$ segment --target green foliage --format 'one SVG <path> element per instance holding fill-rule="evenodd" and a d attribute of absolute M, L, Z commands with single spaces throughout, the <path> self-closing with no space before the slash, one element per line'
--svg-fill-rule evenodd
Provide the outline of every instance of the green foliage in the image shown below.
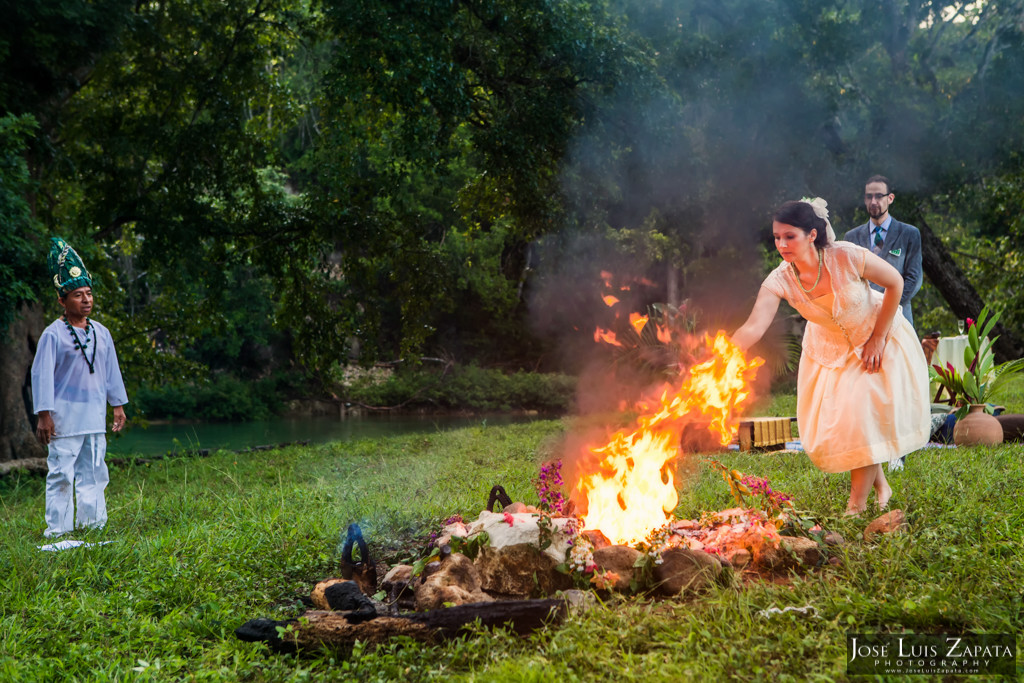
<path fill-rule="evenodd" d="M 440 560 L 441 551 L 439 547 L 433 547 L 428 553 L 414 562 L 412 566 L 412 576 L 421 576 L 427 565 L 434 561 Z"/>
<path fill-rule="evenodd" d="M 47 152 L 33 155 L 33 174 L 39 179 L 37 215 L 50 231 L 58 231 L 75 243 L 96 279 L 97 316 L 113 330 L 128 384 L 157 385 L 199 374 L 205 367 L 228 367 L 244 377 L 254 375 L 250 350 L 271 343 L 277 297 L 266 297 L 266 292 L 287 289 L 286 283 L 305 280 L 309 255 L 318 247 L 295 239 L 307 230 L 301 205 L 286 186 L 275 148 L 280 136 L 294 118 L 286 92 L 280 86 L 280 61 L 294 46 L 308 16 L 304 2 L 243 2 L 234 3 L 202 2 L 183 6 L 174 4 L 90 3 L 89 10 L 107 8 L 111 13 L 91 28 L 109 40 L 67 68 L 80 79 L 59 98 L 60 115 L 46 118 Z M 68 23 L 96 21 L 71 2 L 47 9 L 53 13 L 68 12 Z"/>
<path fill-rule="evenodd" d="M 646 60 L 621 34 L 614 15 L 604 3 L 546 2 L 451 3 L 434 0 L 419 3 L 363 1 L 325 3 L 324 37 L 335 41 L 334 62 L 324 74 L 322 137 L 318 140 L 310 199 L 321 239 L 334 247 L 343 293 L 334 316 L 346 336 L 359 336 L 363 359 L 410 357 L 426 348 L 445 348 L 462 357 L 464 350 L 483 362 L 524 355 L 536 345 L 526 325 L 524 286 L 531 269 L 529 241 L 558 227 L 563 209 L 559 172 L 576 128 L 602 117 L 601 101 L 618 88 L 642 88 Z M 309 343 L 330 343 L 319 334 Z"/>
<path fill-rule="evenodd" d="M 1024 299 L 1018 295 L 1018 274 L 1024 264 L 1024 159 L 1018 154 L 1006 162 L 998 172 L 967 181 L 963 185 L 927 199 L 924 214 L 928 222 L 939 235 L 956 265 L 989 304 L 1001 309 L 1002 324 L 1009 329 L 1021 329 L 1024 324 Z M 945 301 L 936 295 L 929 298 L 926 290 L 915 299 L 915 311 L 922 311 L 920 329 L 940 332 L 945 335 L 956 334 L 956 316 Z"/>
<path fill-rule="evenodd" d="M 481 185 L 491 193 L 488 204 L 506 204 L 528 236 L 548 231 L 546 221 L 559 212 L 558 169 L 574 130 L 589 117 L 601 117 L 601 99 L 618 88 L 642 90 L 649 74 L 646 56 L 625 40 L 608 3 L 545 2 L 541 0 L 453 3 L 436 0 L 414 3 L 360 0 L 326 3 L 327 24 L 341 40 L 328 90 L 331 99 L 349 98 L 361 107 L 381 107 L 394 118 L 398 158 L 408 158 L 413 169 L 425 161 L 431 167 L 449 152 L 454 134 L 463 129 L 489 177 Z"/>
<path fill-rule="evenodd" d="M 460 553 L 474 560 L 482 549 L 490 546 L 490 538 L 486 532 L 481 532 L 468 539 L 456 536 L 452 537 L 450 543 L 452 551 Z"/>
<path fill-rule="evenodd" d="M 1020 327 L 1024 312 L 1013 277 L 1022 252 L 1024 67 L 1019 4 L 1006 0 L 947 7 L 916 0 L 882 10 L 877 2 L 809 3 L 804 0 L 592 2 L 550 1 L 251 0 L 180 3 L 62 0 L 11 4 L 0 33 L 0 115 L 34 115 L 40 132 L 31 133 L 27 119 L 3 119 L 1 208 L 12 217 L 0 231 L 0 326 L 41 277 L 36 238 L 59 232 L 75 242 L 97 278 L 98 314 L 115 332 L 130 382 L 155 385 L 216 369 L 256 378 L 266 349 L 291 339 L 291 358 L 317 374 L 349 355 L 414 363 L 425 354 L 520 368 L 551 356 L 528 318 L 528 302 L 561 299 L 557 325 L 583 328 L 584 279 L 596 270 L 591 253 L 579 253 L 576 236 L 593 237 L 613 256 L 658 281 L 642 305 L 664 300 L 666 273 L 679 275 L 678 299 L 708 312 L 707 325 L 725 327 L 745 312 L 757 286 L 766 212 L 782 198 L 814 193 L 829 198 L 840 233 L 860 215 L 857 184 L 880 169 L 897 180 L 899 217 L 945 216 L 938 230 L 985 298 L 1003 302 L 1006 325 Z M 587 273 L 566 283 L 551 274 L 570 260 Z M 933 298 L 921 320 L 952 323 Z M 794 349 L 783 340 L 773 357 L 783 370 Z"/>
<path fill-rule="evenodd" d="M 523 372 L 508 374 L 496 369 L 486 369 L 475 366 L 458 366 L 450 369 L 405 368 L 382 380 L 371 377 L 354 383 L 342 390 L 348 401 L 372 407 L 386 407 L 454 409 L 489 411 L 526 410 L 560 413 L 570 409 L 574 395 L 576 379 L 566 375 Z"/>
<path fill-rule="evenodd" d="M 129 0 L 50 0 L 30 3 L 11 2 L 4 5 L 4 20 L 0 35 L 0 115 L 11 113 L 16 115 L 33 114 L 42 120 L 44 134 L 49 134 L 58 123 L 60 108 L 89 77 L 97 57 L 112 48 L 129 17 L 133 3 Z"/>
<path fill-rule="evenodd" d="M 470 366 L 463 366 L 452 369 L 436 370 L 426 368 L 401 370 L 384 380 L 367 380 L 353 384 L 344 390 L 348 400 L 373 407 L 427 408 L 484 411 L 532 410 L 548 413 L 563 413 L 569 409 L 575 389 L 575 378 L 564 375 L 519 372 L 511 374 Z"/>
<path fill-rule="evenodd" d="M 971 404 L 982 405 L 998 400 L 1003 388 L 1016 376 L 1024 371 L 1024 358 L 997 364 L 992 348 L 995 338 L 989 340 L 989 335 L 1001 315 L 986 306 L 981 312 L 977 321 L 968 320 L 967 343 L 964 354 L 965 372 L 959 373 L 949 364 L 945 369 L 937 365 L 931 366 L 931 378 L 947 389 L 958 404 L 962 404 L 957 413 L 957 418 L 963 418 Z"/>
<path fill-rule="evenodd" d="M 281 410 L 286 399 L 295 394 L 299 386 L 294 377 L 283 375 L 276 375 L 256 380 L 245 381 L 229 375 L 220 374 L 205 382 L 196 381 L 188 383 L 157 386 L 141 386 L 132 397 L 129 407 L 134 414 L 150 419 L 195 419 L 213 421 L 247 421 L 268 419 Z"/>
<path fill-rule="evenodd" d="M 9 114 L 0 117 L 0 308 L 0 339 L 5 334 L 20 303 L 34 298 L 39 283 L 46 282 L 44 253 L 37 247 L 40 226 L 33 217 L 26 197 L 30 188 L 29 170 L 24 155 L 36 129 L 35 119 L 30 115 L 16 116 Z"/>

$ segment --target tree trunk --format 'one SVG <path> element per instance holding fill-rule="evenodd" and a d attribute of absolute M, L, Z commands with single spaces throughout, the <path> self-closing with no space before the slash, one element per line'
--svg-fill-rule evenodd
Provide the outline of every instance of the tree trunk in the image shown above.
<path fill-rule="evenodd" d="M 42 304 L 35 302 L 22 305 L 18 314 L 12 322 L 4 338 L 0 338 L 0 462 L 24 458 L 46 458 L 46 450 L 35 437 L 31 411 L 30 370 L 39 336 L 45 327 Z"/>
<path fill-rule="evenodd" d="M 674 263 L 670 262 L 666 264 L 666 299 L 667 303 L 673 306 L 678 307 L 680 303 L 679 290 L 679 270 Z"/>
<path fill-rule="evenodd" d="M 916 222 L 921 232 L 923 269 L 925 274 L 943 297 L 956 317 L 961 319 L 969 317 L 977 319 L 985 303 L 963 273 L 941 241 L 930 228 L 922 216 L 918 216 Z M 1004 362 L 1024 356 L 1024 344 L 1016 334 L 998 322 L 992 332 L 998 336 L 993 348 L 997 361 Z"/>

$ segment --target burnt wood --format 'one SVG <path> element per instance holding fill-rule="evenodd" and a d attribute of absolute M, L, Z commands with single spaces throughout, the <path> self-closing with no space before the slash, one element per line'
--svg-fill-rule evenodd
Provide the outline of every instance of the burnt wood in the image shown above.
<path fill-rule="evenodd" d="M 443 638 L 455 638 L 469 626 L 479 621 L 480 625 L 489 628 L 508 626 L 515 634 L 526 635 L 550 623 L 556 623 L 564 617 L 567 609 L 565 601 L 561 599 L 537 599 L 533 600 L 518 600 L 472 603 L 424 612 L 401 615 L 409 620 L 435 630 Z"/>
<path fill-rule="evenodd" d="M 299 619 L 276 621 L 268 618 L 252 619 L 235 630 L 236 637 L 247 642 L 263 642 L 277 652 L 313 651 L 325 646 L 344 651 L 357 640 L 376 645 L 396 636 L 406 636 L 422 642 L 437 642 L 463 635 L 475 624 L 488 628 L 507 627 L 517 634 L 525 635 L 564 618 L 568 607 L 562 599 L 531 600 L 473 603 L 419 613 L 408 613 L 395 616 L 381 616 L 353 624 L 344 614 L 331 611 L 308 611 Z"/>
<path fill-rule="evenodd" d="M 345 617 L 350 624 L 358 624 L 378 617 L 374 604 L 360 589 L 355 581 L 347 581 L 328 586 L 323 593 L 327 603 L 331 610 L 343 612 Z"/>

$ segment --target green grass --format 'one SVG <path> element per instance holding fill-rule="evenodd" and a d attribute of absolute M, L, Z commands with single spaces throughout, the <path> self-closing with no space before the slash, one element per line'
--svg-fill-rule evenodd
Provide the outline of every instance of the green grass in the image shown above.
<path fill-rule="evenodd" d="M 996 404 L 1003 405 L 1009 413 L 1019 413 L 1024 412 L 1024 375 L 1018 375 L 1005 384 L 1000 394 L 993 399 Z"/>
<path fill-rule="evenodd" d="M 539 462 L 554 452 L 568 422 L 543 422 L 239 455 L 219 453 L 207 458 L 181 458 L 112 470 L 109 529 L 76 537 L 112 544 L 57 553 L 42 553 L 43 479 L 17 475 L 0 480 L 0 681 L 111 680 L 314 681 L 453 679 L 478 681 L 709 680 L 844 680 L 845 632 L 912 631 L 1020 632 L 1024 616 L 1021 591 L 1024 476 L 1020 445 L 970 449 L 927 449 L 910 456 L 904 471 L 891 474 L 895 504 L 910 514 L 912 533 L 867 544 L 857 540 L 869 519 L 840 519 L 847 497 L 848 477 L 820 473 L 802 455 L 724 454 L 719 458 L 744 472 L 764 476 L 849 539 L 839 567 L 829 566 L 782 583 L 755 582 L 719 588 L 695 600 L 612 599 L 583 615 L 528 638 L 488 632 L 435 648 L 402 641 L 377 650 L 357 647 L 348 660 L 324 651 L 300 658 L 270 654 L 263 646 L 237 642 L 232 630 L 251 617 L 293 617 L 316 580 L 338 574 L 339 535 L 352 520 L 361 523 L 376 557 L 393 561 L 415 554 L 426 535 L 451 513 L 474 515 L 483 507 L 491 485 L 502 483 L 515 500 L 537 501 L 531 483 Z M 718 475 L 694 457 L 689 460 L 677 515 L 689 517 L 733 504 Z M 758 616 L 760 609 L 814 605 L 819 617 Z M 774 404 L 785 414 L 785 398 Z"/>

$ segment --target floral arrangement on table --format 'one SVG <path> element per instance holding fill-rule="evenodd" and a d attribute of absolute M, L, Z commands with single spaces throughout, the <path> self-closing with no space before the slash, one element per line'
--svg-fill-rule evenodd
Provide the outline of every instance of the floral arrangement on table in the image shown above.
<path fill-rule="evenodd" d="M 968 412 L 970 405 L 986 405 L 986 410 L 990 412 L 989 402 L 998 395 L 1007 381 L 1024 370 L 1024 359 L 1017 359 L 996 365 L 992 347 L 997 337 L 990 340 L 988 336 L 999 318 L 1000 313 L 991 311 L 987 305 L 981 312 L 977 321 L 967 317 L 967 345 L 964 352 L 964 366 L 968 369 L 961 374 L 948 361 L 945 367 L 935 364 L 930 367 L 931 380 L 946 388 L 958 408 L 956 416 L 959 420 Z"/>

